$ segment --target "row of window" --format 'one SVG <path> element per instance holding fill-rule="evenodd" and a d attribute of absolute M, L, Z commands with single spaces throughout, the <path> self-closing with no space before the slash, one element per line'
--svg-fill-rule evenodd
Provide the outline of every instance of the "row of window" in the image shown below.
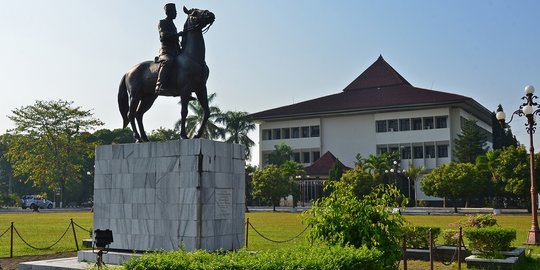
<path fill-rule="evenodd" d="M 289 158 L 294 161 L 300 163 L 306 163 L 308 164 L 317 161 L 320 157 L 320 151 L 314 151 L 304 150 L 306 151 L 299 150 L 301 151 L 297 151 L 293 152 L 293 155 Z M 264 153 L 263 156 L 263 161 L 264 159 L 267 164 L 268 158 L 268 153 Z"/>
<path fill-rule="evenodd" d="M 432 129 L 436 128 L 438 129 L 447 128 L 447 124 L 448 116 L 433 116 L 431 117 L 426 117 L 408 118 L 396 119 L 380 120 L 376 121 L 376 133 L 403 131 Z"/>
<path fill-rule="evenodd" d="M 275 140 L 282 139 L 299 138 L 320 137 L 320 128 L 317 124 L 316 126 L 307 126 L 299 127 L 283 128 L 267 129 L 263 129 L 262 134 L 262 140 Z"/>
<path fill-rule="evenodd" d="M 436 158 L 445 158 L 449 157 L 449 146 L 447 142 L 442 144 L 438 144 L 412 145 L 401 145 L 400 147 L 396 145 L 377 145 L 377 154 L 381 154 L 391 152 L 399 151 L 402 159 L 423 159 Z"/>

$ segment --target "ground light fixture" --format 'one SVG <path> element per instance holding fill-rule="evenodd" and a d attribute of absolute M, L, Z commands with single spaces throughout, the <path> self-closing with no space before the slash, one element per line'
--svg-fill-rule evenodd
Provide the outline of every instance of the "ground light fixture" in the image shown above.
<path fill-rule="evenodd" d="M 95 238 L 93 246 L 93 251 L 97 256 L 96 265 L 100 270 L 103 265 L 104 265 L 103 258 L 103 254 L 107 254 L 109 249 L 109 245 L 113 242 L 113 238 L 112 231 L 108 229 L 104 230 L 103 230 L 98 229 L 94 231 L 95 235 Z"/>
<path fill-rule="evenodd" d="M 540 245 L 540 231 L 538 226 L 537 205 L 537 195 L 535 186 L 534 163 L 534 156 L 533 135 L 535 132 L 537 124 L 536 119 L 536 115 L 540 115 L 540 105 L 535 101 L 538 97 L 534 95 L 535 88 L 531 85 L 527 85 L 525 88 L 525 95 L 521 99 L 525 101 L 517 110 L 512 113 L 510 120 L 506 122 L 506 115 L 502 109 L 498 110 L 496 114 L 496 117 L 503 129 L 507 127 L 515 115 L 520 116 L 525 116 L 527 120 L 526 125 L 526 130 L 529 135 L 530 147 L 529 151 L 530 155 L 530 194 L 532 218 L 532 222 L 531 227 L 528 233 L 526 244 L 533 245 Z"/>

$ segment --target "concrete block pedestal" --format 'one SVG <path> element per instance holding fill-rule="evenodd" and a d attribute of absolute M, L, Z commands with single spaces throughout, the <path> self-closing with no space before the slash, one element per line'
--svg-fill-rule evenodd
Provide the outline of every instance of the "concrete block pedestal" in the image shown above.
<path fill-rule="evenodd" d="M 94 189 L 94 229 L 112 229 L 114 242 L 110 245 L 111 249 L 131 251 L 168 250 L 184 249 L 188 251 L 202 249 L 211 251 L 220 249 L 229 250 L 240 249 L 244 244 L 245 175 L 244 147 L 240 145 L 201 139 L 98 146 L 96 150 Z"/>

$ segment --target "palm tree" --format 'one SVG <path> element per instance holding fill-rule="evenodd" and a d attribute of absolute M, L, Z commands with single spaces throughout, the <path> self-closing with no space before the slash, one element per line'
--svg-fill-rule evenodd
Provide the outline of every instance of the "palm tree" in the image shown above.
<path fill-rule="evenodd" d="M 427 171 L 425 167 L 423 166 L 417 166 L 410 162 L 409 161 L 408 167 L 404 172 L 405 175 L 408 179 L 413 181 L 415 187 L 415 191 L 416 191 L 417 181 L 421 175 L 423 175 Z M 416 192 L 414 193 L 415 201 L 414 206 L 417 206 L 418 199 L 416 197 Z M 409 184 L 409 189 L 408 194 L 409 192 L 409 199 L 411 196 L 410 192 L 411 194 L 410 188 L 412 187 L 410 183 Z"/>
<path fill-rule="evenodd" d="M 250 118 L 248 112 L 234 111 L 228 111 L 219 118 L 216 122 L 220 122 L 224 124 L 225 128 L 225 133 L 227 134 L 226 141 L 233 143 L 241 144 L 245 146 L 245 155 L 246 159 L 249 159 L 251 154 L 250 149 L 255 143 L 247 136 L 249 132 L 255 129 L 255 124 Z"/>
<path fill-rule="evenodd" d="M 225 137 L 225 130 L 221 127 L 216 124 L 217 120 L 221 118 L 222 114 L 221 110 L 217 107 L 211 105 L 216 96 L 216 93 L 213 93 L 208 96 L 208 100 L 210 112 L 210 116 L 209 117 L 202 137 L 209 139 L 219 139 Z M 186 119 L 186 130 L 188 137 L 192 137 L 197 131 L 203 119 L 204 111 L 199 102 L 195 101 L 189 102 L 189 109 L 191 112 Z M 181 122 L 180 118 L 175 124 L 175 130 L 179 131 Z"/>

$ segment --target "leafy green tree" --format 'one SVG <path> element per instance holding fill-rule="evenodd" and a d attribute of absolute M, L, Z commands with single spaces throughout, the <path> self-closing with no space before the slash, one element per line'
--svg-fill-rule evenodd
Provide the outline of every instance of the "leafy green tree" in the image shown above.
<path fill-rule="evenodd" d="M 180 136 L 179 132 L 173 129 L 168 129 L 161 127 L 159 129 L 152 131 L 149 137 L 150 142 L 151 141 L 160 141 L 175 140 L 179 140 Z"/>
<path fill-rule="evenodd" d="M 121 144 L 126 143 L 134 143 L 135 141 L 133 137 L 131 129 L 127 128 L 123 129 L 119 128 L 114 130 L 104 129 L 100 129 L 91 134 L 92 135 L 88 137 L 88 141 L 95 143 L 98 145 Z"/>
<path fill-rule="evenodd" d="M 329 171 L 329 175 L 328 180 L 331 181 L 338 181 L 341 179 L 344 172 L 344 165 L 338 160 L 336 160 L 332 166 Z"/>
<path fill-rule="evenodd" d="M 455 212 L 457 213 L 457 209 L 456 200 L 462 198 L 467 198 L 472 195 L 481 193 L 483 185 L 483 176 L 479 170 L 473 164 L 467 163 L 459 163 L 451 162 L 438 167 L 434 169 L 429 173 L 425 175 L 421 184 L 421 190 L 427 195 L 448 198 L 453 202 Z"/>
<path fill-rule="evenodd" d="M 487 139 L 486 135 L 481 128 L 477 126 L 476 120 L 465 120 L 464 125 L 462 129 L 462 133 L 457 135 L 457 137 L 454 141 L 454 160 L 457 162 L 474 164 L 477 156 L 482 155 L 486 152 L 486 145 Z"/>
<path fill-rule="evenodd" d="M 491 117 L 492 119 L 492 127 L 493 145 L 493 149 L 502 149 L 508 146 L 514 146 L 516 147 L 520 145 L 519 142 L 513 134 L 510 128 L 505 128 L 501 127 L 501 126 L 496 118 L 495 112 L 493 112 Z M 497 111 L 503 111 L 502 105 L 499 104 Z"/>
<path fill-rule="evenodd" d="M 255 145 L 254 141 L 249 138 L 248 133 L 256 129 L 255 123 L 250 119 L 248 112 L 234 111 L 228 111 L 219 118 L 218 122 L 224 123 L 226 137 L 225 141 L 245 145 L 245 155 L 246 159 L 249 159 L 251 155 L 250 149 Z"/>
<path fill-rule="evenodd" d="M 288 160 L 281 165 L 280 166 L 281 171 L 282 169 L 282 173 L 288 180 L 289 194 L 293 196 L 293 207 L 297 206 L 298 199 L 300 198 L 300 190 L 298 185 L 298 181 L 296 179 L 297 176 L 302 176 L 305 172 L 303 165 L 294 161 Z"/>
<path fill-rule="evenodd" d="M 358 166 L 354 166 L 356 167 L 348 171 L 343 174 L 340 180 L 345 183 L 349 186 L 351 186 L 355 194 L 359 199 L 370 193 L 375 186 L 382 183 L 377 182 L 377 178 L 372 174 Z M 331 188 L 332 184 L 330 186 L 326 188 Z"/>
<path fill-rule="evenodd" d="M 419 181 L 420 176 L 424 174 L 427 171 L 425 167 L 423 166 L 417 166 L 415 165 L 411 162 L 410 161 L 407 168 L 404 172 L 404 175 L 410 179 L 414 184 L 414 186 L 416 186 L 418 179 Z M 416 207 L 417 200 L 415 197 L 415 205 Z"/>
<path fill-rule="evenodd" d="M 225 134 L 224 129 L 216 124 L 216 120 L 222 117 L 222 113 L 220 109 L 216 106 L 211 105 L 216 97 L 216 93 L 211 93 L 213 94 L 208 95 L 208 101 L 210 112 L 210 114 L 202 137 L 213 140 L 224 138 Z M 189 109 L 191 112 L 186 119 L 186 131 L 188 136 L 191 137 L 196 133 L 204 117 L 204 111 L 202 107 L 198 101 L 193 101 L 189 103 Z M 179 119 L 175 124 L 175 130 L 179 131 L 180 129 L 181 120 Z"/>
<path fill-rule="evenodd" d="M 252 180 L 253 196 L 256 198 L 269 199 L 273 207 L 273 211 L 277 210 L 276 209 L 276 205 L 279 205 L 280 199 L 285 196 L 289 195 L 289 180 L 287 176 L 283 174 L 283 170 L 279 166 L 275 165 L 269 165 L 261 169 L 254 171 Z"/>
<path fill-rule="evenodd" d="M 78 182 L 85 173 L 82 169 L 82 164 L 85 156 L 93 155 L 93 145 L 87 143 L 81 134 L 103 124 L 98 119 L 94 118 L 90 110 L 84 110 L 80 107 L 74 107 L 72 102 L 59 100 L 57 101 L 36 101 L 34 105 L 25 106 L 12 111 L 12 115 L 8 116 L 15 124 L 15 128 L 8 132 L 12 135 L 7 154 L 8 159 L 13 167 L 14 175 L 19 176 L 27 176 L 27 180 L 38 186 L 46 187 L 52 190 L 59 189 L 62 195 L 67 183 L 72 182 Z"/>
<path fill-rule="evenodd" d="M 291 159 L 292 154 L 293 156 L 293 152 L 292 148 L 284 143 L 279 144 L 274 146 L 274 151 L 271 152 L 268 157 L 268 162 L 269 164 L 280 165 Z"/>
<path fill-rule="evenodd" d="M 335 181 L 331 183 L 333 191 L 329 196 L 320 199 L 314 203 L 311 209 L 306 212 L 306 223 L 312 227 L 309 231 L 308 238 L 312 241 L 316 240 L 335 245 L 373 248 L 377 248 L 385 254 L 384 264 L 386 269 L 394 269 L 401 258 L 402 228 L 405 222 L 404 218 L 400 215 L 392 215 L 388 208 L 403 206 L 396 202 L 398 197 L 402 196 L 395 187 L 387 185 L 379 185 L 369 194 L 360 199 L 356 194 L 353 186 L 343 181 Z"/>

